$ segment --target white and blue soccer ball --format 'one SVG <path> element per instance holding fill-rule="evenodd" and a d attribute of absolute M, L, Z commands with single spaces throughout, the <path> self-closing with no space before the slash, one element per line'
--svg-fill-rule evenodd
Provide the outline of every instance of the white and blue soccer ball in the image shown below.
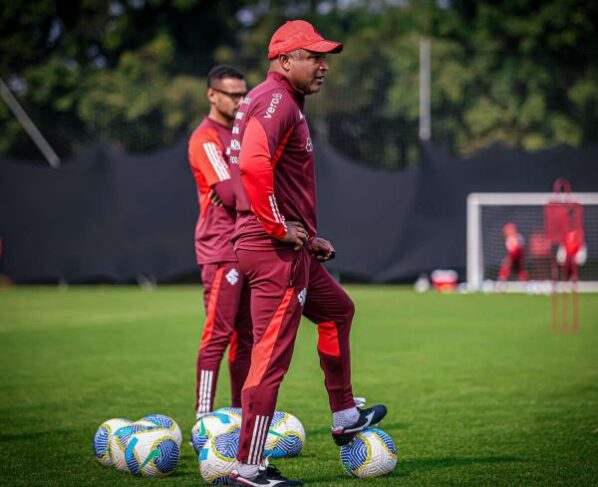
<path fill-rule="evenodd" d="M 299 419 L 290 413 L 279 411 L 275 411 L 268 433 L 264 450 L 264 455 L 274 458 L 278 458 L 293 457 L 299 455 L 305 443 L 306 439 L 305 431 Z"/>
<path fill-rule="evenodd" d="M 168 416 L 160 414 L 152 414 L 143 417 L 139 422 L 148 422 L 152 424 L 166 429 L 170 431 L 172 435 L 176 440 L 180 449 L 182 442 L 182 434 L 181 430 L 179 426 L 173 419 Z"/>
<path fill-rule="evenodd" d="M 397 462 L 397 450 L 393 441 L 390 436 L 383 431 L 377 428 L 370 428 L 364 430 L 358 434 L 352 442 L 347 445 L 342 446 L 340 454 L 341 459 L 341 463 L 346 473 L 352 476 L 362 478 L 377 477 L 389 474 L 394 470 Z"/>
<path fill-rule="evenodd" d="M 209 439 L 214 437 L 227 431 L 233 426 L 240 426 L 240 424 L 233 418 L 228 413 L 220 412 L 218 410 L 201 417 L 193 427 L 191 433 L 191 441 L 194 449 L 198 454 Z"/>
<path fill-rule="evenodd" d="M 159 428 L 159 425 L 157 425 L 153 422 L 148 420 L 142 419 L 138 419 L 140 420 L 135 421 L 135 424 L 148 427 L 154 427 L 158 426 Z"/>
<path fill-rule="evenodd" d="M 234 407 L 223 407 L 214 411 L 214 413 L 218 413 L 228 415 L 232 423 L 241 426 L 242 420 L 242 409 Z"/>
<path fill-rule="evenodd" d="M 158 429 L 160 428 L 151 423 L 147 424 L 144 422 L 135 422 L 118 428 L 112 435 L 109 440 L 109 451 L 111 463 L 115 468 L 121 471 L 128 472 L 129 470 L 126 460 L 126 451 L 129 445 L 129 442 L 133 435 L 141 431 L 148 430 Z"/>
<path fill-rule="evenodd" d="M 228 485 L 230 480 L 229 476 L 235 464 L 239 447 L 240 435 L 240 428 L 236 425 L 231 425 L 228 430 L 213 437 L 210 437 L 199 452 L 198 459 L 199 472 L 204 481 L 211 485 Z"/>
<path fill-rule="evenodd" d="M 155 427 L 141 430 L 132 434 L 128 440 L 127 446 L 125 452 L 125 459 L 128 470 L 135 475 L 140 476 L 166 476 L 170 474 L 174 471 L 178 464 L 180 456 L 180 446 L 177 439 L 170 429 L 159 427 Z"/>
<path fill-rule="evenodd" d="M 95 457 L 102 465 L 107 466 L 112 465 L 110 454 L 109 445 L 110 439 L 114 432 L 120 428 L 128 425 L 133 422 L 124 418 L 113 418 L 102 423 L 97 430 L 94 437 L 94 451 Z"/>

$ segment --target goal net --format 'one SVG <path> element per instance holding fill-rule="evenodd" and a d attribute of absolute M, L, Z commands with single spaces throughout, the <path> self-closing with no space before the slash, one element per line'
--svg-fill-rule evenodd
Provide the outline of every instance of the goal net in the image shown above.
<path fill-rule="evenodd" d="M 557 246 L 553 245 L 545 232 L 545 206 L 555 198 L 555 193 L 471 193 L 467 199 L 467 274 L 468 288 L 472 290 L 492 290 L 496 288 L 495 283 L 501 279 L 508 283 L 504 289 L 509 291 L 546 290 L 546 286 L 551 280 L 551 266 L 558 250 Z M 583 227 L 587 254 L 584 264 L 579 267 L 579 291 L 598 291 L 598 193 L 569 193 L 571 200 L 583 205 Z M 508 234 L 514 231 L 515 246 L 520 245 L 522 258 L 518 265 L 511 269 L 505 263 L 508 253 Z"/>

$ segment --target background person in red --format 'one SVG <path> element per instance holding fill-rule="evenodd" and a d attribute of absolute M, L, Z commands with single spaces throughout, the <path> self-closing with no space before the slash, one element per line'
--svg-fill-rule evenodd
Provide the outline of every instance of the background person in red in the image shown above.
<path fill-rule="evenodd" d="M 212 410 L 220 363 L 226 348 L 230 342 L 229 359 L 232 407 L 241 407 L 241 390 L 249 369 L 252 341 L 248 294 L 243 273 L 240 271 L 231 241 L 236 217 L 234 195 L 231 187 L 228 157 L 232 123 L 247 91 L 246 83 L 241 72 L 230 66 L 220 65 L 213 68 L 208 75 L 208 86 L 207 95 L 211 105 L 209 114 L 193 133 L 189 141 L 188 154 L 192 171 L 196 181 L 200 212 L 195 232 L 195 245 L 197 261 L 201 268 L 206 316 L 197 362 L 196 377 L 196 400 L 195 409 L 198 417 Z"/>
<path fill-rule="evenodd" d="M 568 280 L 573 278 L 577 279 L 578 267 L 584 265 L 587 259 L 587 249 L 583 235 L 583 231 L 574 229 L 567 232 L 563 237 L 563 241 L 557 249 L 556 260 L 563 271 L 563 279 Z"/>
<path fill-rule="evenodd" d="M 515 224 L 510 222 L 503 226 L 503 234 L 505 238 L 505 246 L 507 253 L 502 262 L 499 272 L 499 281 L 506 281 L 509 279 L 511 272 L 517 272 L 518 280 L 525 281 L 529 279 L 527 271 L 525 270 L 524 263 L 525 241 L 522 235 L 519 233 Z"/>
<path fill-rule="evenodd" d="M 290 364 L 297 331 L 302 314 L 318 325 L 318 350 L 333 418 L 333 440 L 340 445 L 350 442 L 359 431 L 381 420 L 387 412 L 383 405 L 361 410 L 356 407 L 352 392 L 349 334 L 355 307 L 351 300 L 320 263 L 334 257 L 335 251 L 331 243 L 317 236 L 315 172 L 313 145 L 303 110 L 304 97 L 320 90 L 329 68 L 325 53 L 340 53 L 343 44 L 326 40 L 306 21 L 289 21 L 275 32 L 269 46 L 270 69 L 264 82 L 251 91 L 236 116 L 231 143 L 231 164 L 238 213 L 234 236 L 235 250 L 242 270 L 247 276 L 251 292 L 251 306 L 254 340 L 250 371 L 242 391 L 243 419 L 237 465 L 231 475 L 234 485 L 302 485 L 299 481 L 286 480 L 277 470 L 260 464 L 270 422 L 276 405 L 279 386 Z"/>

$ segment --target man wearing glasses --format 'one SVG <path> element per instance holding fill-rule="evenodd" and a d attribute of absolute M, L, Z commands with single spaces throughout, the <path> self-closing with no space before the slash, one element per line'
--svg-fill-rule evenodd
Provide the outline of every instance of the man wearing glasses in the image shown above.
<path fill-rule="evenodd" d="M 349 297 L 321 264 L 334 257 L 334 247 L 317 234 L 315 168 L 313 145 L 304 112 L 304 97 L 319 92 L 329 69 L 326 55 L 341 52 L 343 44 L 327 40 L 308 22 L 297 20 L 287 22 L 274 33 L 269 45 L 270 68 L 265 81 L 252 90 L 237 113 L 232 132 L 230 162 L 236 197 L 237 219 L 233 240 L 240 267 L 247 277 L 251 294 L 251 306 L 254 340 L 250 370 L 242 390 L 243 418 L 237 462 L 231 474 L 232 484 L 236 486 L 286 486 L 303 485 L 300 481 L 286 479 L 274 468 L 263 461 L 264 446 L 277 400 L 278 390 L 290 363 L 300 319 L 303 314 L 318 326 L 318 351 L 332 414 L 332 438 L 337 445 L 347 444 L 363 429 L 380 421 L 386 415 L 386 408 L 381 405 L 362 410 L 352 392 L 349 335 L 355 307 Z"/>
<path fill-rule="evenodd" d="M 247 92 L 247 86 L 242 73 L 233 67 L 225 65 L 217 65 L 209 73 L 207 95 L 211 106 L 210 111 L 191 136 L 188 147 L 188 157 L 196 183 L 200 212 L 195 231 L 195 249 L 204 287 L 204 301 L 206 319 L 198 352 L 196 375 L 196 399 L 195 408 L 197 419 L 214 409 L 214 398 L 220 364 L 226 348 L 230 343 L 229 362 L 232 407 L 241 407 L 241 390 L 249 369 L 252 339 L 248 294 L 244 274 L 240 271 L 231 241 L 236 216 L 234 195 L 231 186 L 228 156 L 231 137 L 231 128 L 237 112 Z"/>

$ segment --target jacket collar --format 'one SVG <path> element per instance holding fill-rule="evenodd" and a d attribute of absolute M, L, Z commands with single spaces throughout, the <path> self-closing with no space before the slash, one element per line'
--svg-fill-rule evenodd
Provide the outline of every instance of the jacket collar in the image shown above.
<path fill-rule="evenodd" d="M 205 122 L 210 126 L 215 128 L 219 128 L 227 130 L 231 130 L 231 127 L 227 125 L 221 123 L 213 119 L 208 115 L 207 114 L 204 118 L 204 122 Z"/>
<path fill-rule="evenodd" d="M 274 81 L 282 86 L 293 96 L 303 110 L 305 96 L 303 92 L 295 88 L 292 84 L 288 79 L 288 78 L 280 73 L 272 71 L 268 71 L 267 75 L 267 79 Z"/>

